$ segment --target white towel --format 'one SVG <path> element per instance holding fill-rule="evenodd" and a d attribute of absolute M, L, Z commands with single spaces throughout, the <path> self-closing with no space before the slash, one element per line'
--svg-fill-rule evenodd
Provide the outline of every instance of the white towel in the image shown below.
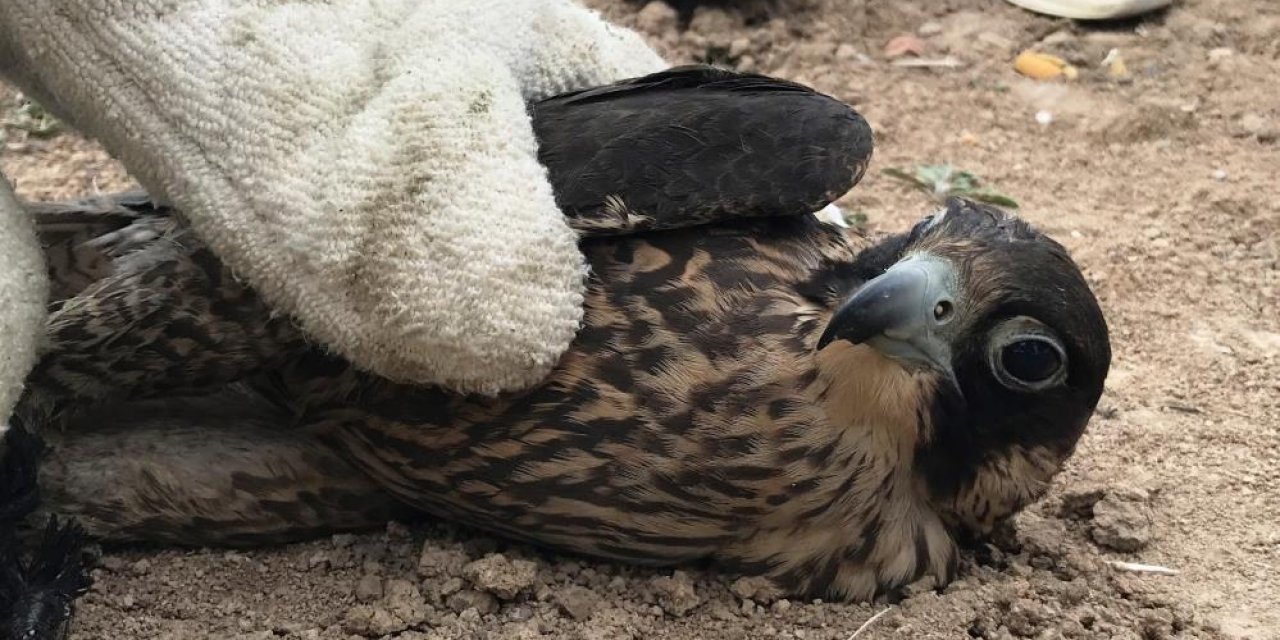
<path fill-rule="evenodd" d="M 33 222 L 18 204 L 8 182 L 0 176 L 0 433 L 20 394 L 23 381 L 34 363 L 38 339 L 44 328 L 48 288 L 47 276 L 43 264 L 43 258 L 37 243 Z"/>
<path fill-rule="evenodd" d="M 658 71 L 667 65 L 635 33 L 608 25 L 594 13 L 568 0 L 346 0 L 339 2 L 280 0 L 5 0 L 0 1 L 0 71 L 46 107 L 104 144 L 152 194 L 179 207 L 205 240 L 276 308 L 297 317 L 304 331 L 357 365 L 396 380 L 489 394 L 528 387 L 543 378 L 567 348 L 581 322 L 585 267 L 573 234 L 555 205 L 524 106 L 527 100 Z"/>

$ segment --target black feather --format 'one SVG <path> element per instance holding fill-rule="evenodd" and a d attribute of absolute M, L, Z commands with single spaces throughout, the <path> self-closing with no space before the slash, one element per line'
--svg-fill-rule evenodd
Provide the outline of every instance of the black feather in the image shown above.
<path fill-rule="evenodd" d="M 19 528 L 38 505 L 38 465 L 44 450 L 43 442 L 18 424 L 12 424 L 5 434 L 3 454 L 0 458 L 0 595 L 0 639 L 45 640 L 65 637 L 72 614 L 75 600 L 86 592 L 91 585 L 83 552 L 85 537 L 83 530 L 73 522 L 50 519 L 31 558 L 24 561 L 18 533 Z"/>
<path fill-rule="evenodd" d="M 27 640 L 51 640 L 65 637 L 73 614 L 75 601 L 91 587 L 92 581 L 87 570 L 84 553 L 85 535 L 82 529 L 72 521 L 60 522 L 55 518 L 51 518 L 36 549 L 29 562 L 24 562 L 15 544 L 6 545 L 0 552 L 0 637 Z"/>
<path fill-rule="evenodd" d="M 0 457 L 0 537 L 13 532 L 16 526 L 35 510 L 38 500 L 37 472 L 40 458 L 44 450 L 44 446 L 40 439 L 27 431 L 15 418 L 6 432 L 3 442 L 3 453 Z"/>

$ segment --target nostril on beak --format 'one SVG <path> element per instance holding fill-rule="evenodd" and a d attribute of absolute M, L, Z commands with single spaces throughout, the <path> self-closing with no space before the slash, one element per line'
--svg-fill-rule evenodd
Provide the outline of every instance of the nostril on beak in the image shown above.
<path fill-rule="evenodd" d="M 948 323 L 954 315 L 954 304 L 950 299 L 942 298 L 935 303 L 933 310 L 933 316 L 937 324 L 942 325 Z"/>

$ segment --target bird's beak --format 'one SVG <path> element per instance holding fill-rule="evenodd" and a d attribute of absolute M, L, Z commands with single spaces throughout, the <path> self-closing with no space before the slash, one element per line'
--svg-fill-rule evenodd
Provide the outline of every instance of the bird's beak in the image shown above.
<path fill-rule="evenodd" d="M 925 254 L 919 254 L 901 260 L 881 275 L 867 282 L 837 309 L 818 343 L 819 351 L 838 339 L 855 344 L 867 344 L 889 357 L 908 365 L 921 366 L 936 370 L 954 383 L 948 326 L 952 325 L 961 309 L 959 298 L 959 280 L 955 269 L 948 261 Z"/>

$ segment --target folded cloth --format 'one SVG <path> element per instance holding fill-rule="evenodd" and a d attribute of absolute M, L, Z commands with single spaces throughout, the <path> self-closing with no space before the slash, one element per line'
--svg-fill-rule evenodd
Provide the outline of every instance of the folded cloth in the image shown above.
<path fill-rule="evenodd" d="M 104 144 L 154 196 L 184 212 L 195 231 L 278 310 L 295 316 L 305 333 L 357 365 L 394 380 L 489 394 L 524 388 L 541 380 L 571 342 L 581 320 L 585 267 L 573 234 L 555 204 L 525 107 L 529 100 L 661 70 L 667 65 L 635 33 L 614 27 L 570 0 L 347 0 L 338 3 L 283 0 L 45 0 L 0 3 L 0 71 L 48 109 Z"/>
<path fill-rule="evenodd" d="M 10 414 L 20 394 L 24 380 L 34 363 L 38 339 L 44 328 L 48 282 L 41 251 L 36 241 L 34 221 L 18 204 L 8 182 L 0 177 L 0 424 Z"/>

